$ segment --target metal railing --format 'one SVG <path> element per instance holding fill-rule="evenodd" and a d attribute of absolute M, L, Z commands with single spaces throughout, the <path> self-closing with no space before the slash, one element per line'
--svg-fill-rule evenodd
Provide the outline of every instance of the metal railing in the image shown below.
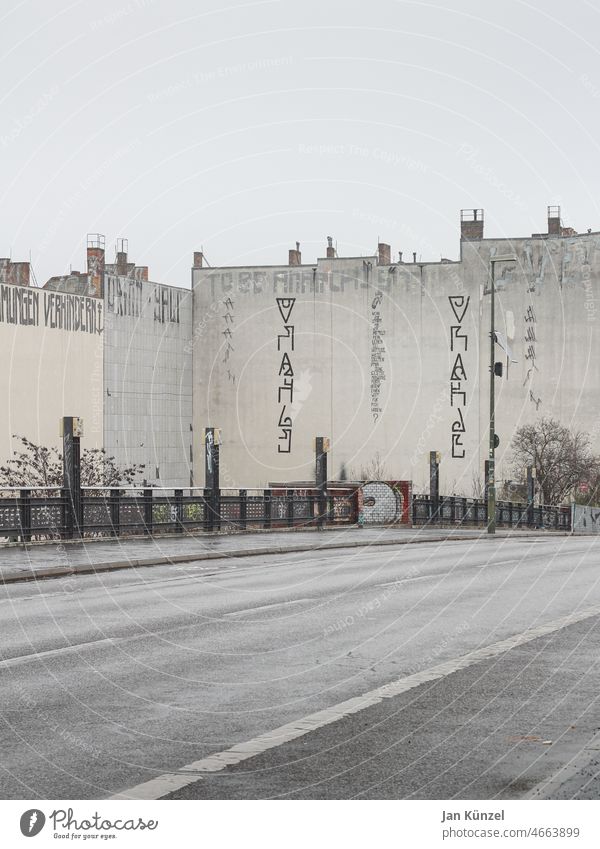
<path fill-rule="evenodd" d="M 412 523 L 417 526 L 446 524 L 453 525 L 474 525 L 482 527 L 487 526 L 487 502 L 483 499 L 466 498 L 455 496 L 440 496 L 438 500 L 428 495 L 413 495 L 412 506 Z M 571 509 L 567 506 L 534 506 L 524 503 L 499 501 L 496 505 L 496 525 L 506 527 L 521 527 L 569 531 L 571 527 Z"/>
<path fill-rule="evenodd" d="M 31 489 L 0 488 L 0 537 L 23 542 L 44 538 L 55 539 L 158 534 L 257 528 L 269 529 L 291 527 L 354 524 L 357 519 L 357 487 L 335 487 L 323 492 L 315 488 L 222 489 L 215 491 L 203 488 L 172 489 L 123 487 L 117 488 L 82 488 L 80 503 L 75 503 L 67 489 L 53 488 Z"/>

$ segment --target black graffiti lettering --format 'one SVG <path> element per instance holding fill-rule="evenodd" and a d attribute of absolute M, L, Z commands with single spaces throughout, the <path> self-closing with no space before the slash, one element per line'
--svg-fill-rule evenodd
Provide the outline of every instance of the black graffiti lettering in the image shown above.
<path fill-rule="evenodd" d="M 292 365 L 289 357 L 287 353 L 284 353 L 280 366 L 279 375 L 289 376 L 293 377 L 294 373 Z"/>
<path fill-rule="evenodd" d="M 462 434 L 458 433 L 452 433 L 452 458 L 461 459 L 465 457 L 465 450 L 463 446 L 462 439 Z"/>
<path fill-rule="evenodd" d="M 470 296 L 458 295 L 451 295 L 449 298 L 450 304 L 459 326 L 462 323 L 470 302 Z"/>
<path fill-rule="evenodd" d="M 290 427 L 288 428 L 282 428 L 283 435 L 278 437 L 279 442 L 284 442 L 284 445 L 278 444 L 278 453 L 291 453 L 292 437 L 292 428 Z"/>
<path fill-rule="evenodd" d="M 296 300 L 295 298 L 277 298 L 276 301 L 280 314 L 283 320 L 284 325 L 288 324 L 290 316 L 295 304 Z"/>
<path fill-rule="evenodd" d="M 294 382 L 293 378 L 284 378 L 283 384 L 278 387 L 278 401 L 281 405 L 282 393 L 287 391 L 289 394 L 289 402 L 293 404 L 293 392 Z"/>
<path fill-rule="evenodd" d="M 465 428 L 464 420 L 462 412 L 461 407 L 457 408 L 458 418 L 453 422 L 452 427 L 452 433 L 464 433 L 466 429 Z"/>
<path fill-rule="evenodd" d="M 461 389 L 461 384 L 462 385 L 460 381 L 451 381 L 451 406 L 454 407 L 454 398 L 458 398 L 462 397 L 462 406 L 466 406 L 466 392 Z"/>
<path fill-rule="evenodd" d="M 450 329 L 451 351 L 454 352 L 454 345 L 458 340 L 462 340 L 463 344 L 463 350 L 465 353 L 468 349 L 468 337 L 466 333 L 461 333 L 462 327 L 459 325 L 452 325 Z"/>
<path fill-rule="evenodd" d="M 293 351 L 295 350 L 294 332 L 295 329 L 293 325 L 284 325 L 285 335 L 281 334 L 277 336 L 277 348 L 279 352 L 281 349 L 281 340 L 290 339 L 290 350 Z"/>
<path fill-rule="evenodd" d="M 456 358 L 452 371 L 451 376 L 451 381 L 455 381 L 466 380 L 467 377 L 462 358 L 459 352 Z"/>

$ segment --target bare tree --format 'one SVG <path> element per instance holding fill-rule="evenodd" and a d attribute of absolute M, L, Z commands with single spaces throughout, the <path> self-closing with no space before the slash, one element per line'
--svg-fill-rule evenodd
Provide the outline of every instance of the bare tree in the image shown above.
<path fill-rule="evenodd" d="M 536 485 L 541 495 L 542 502 L 549 505 L 559 504 L 593 476 L 598 474 L 599 458 L 592 454 L 589 437 L 585 432 L 571 430 L 554 419 L 545 417 L 533 424 L 521 426 L 516 432 L 511 443 L 512 453 L 510 461 L 511 474 L 516 483 L 523 485 L 526 480 L 528 466 L 534 466 L 536 473 Z"/>
<path fill-rule="evenodd" d="M 351 476 L 353 480 L 366 481 L 383 481 L 388 479 L 387 471 L 384 460 L 381 457 L 380 453 L 376 452 L 374 456 L 368 463 L 361 465 L 358 475 L 352 469 Z"/>
<path fill-rule="evenodd" d="M 485 499 L 486 496 L 484 482 L 480 471 L 476 468 L 472 470 L 471 479 L 471 496 L 476 499 Z"/>
<path fill-rule="evenodd" d="M 15 436 L 21 447 L 13 452 L 13 458 L 0 467 L 0 486 L 34 488 L 63 486 L 63 460 L 62 455 L 57 448 L 40 446 L 21 436 Z M 107 455 L 104 449 L 93 448 L 83 450 L 81 457 L 81 486 L 100 486 L 107 487 L 132 484 L 145 468 L 144 464 L 133 464 L 127 467 L 120 466 L 112 456 Z"/>

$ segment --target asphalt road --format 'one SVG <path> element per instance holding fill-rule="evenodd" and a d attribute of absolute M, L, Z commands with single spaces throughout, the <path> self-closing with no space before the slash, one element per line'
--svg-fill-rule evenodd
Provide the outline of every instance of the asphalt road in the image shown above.
<path fill-rule="evenodd" d="M 3 586 L 0 592 L 1 661 L 0 666 L 0 798 L 95 798 L 116 795 L 214 754 L 397 680 L 425 675 L 420 685 L 212 775 L 194 775 L 173 795 L 184 798 L 272 797 L 473 798 L 594 795 L 599 714 L 597 679 L 600 607 L 600 543 L 591 538 L 541 536 L 409 545 L 202 562 Z M 461 668 L 460 658 L 579 612 L 581 618 Z M 444 663 L 448 671 L 429 681 L 427 671 Z"/>

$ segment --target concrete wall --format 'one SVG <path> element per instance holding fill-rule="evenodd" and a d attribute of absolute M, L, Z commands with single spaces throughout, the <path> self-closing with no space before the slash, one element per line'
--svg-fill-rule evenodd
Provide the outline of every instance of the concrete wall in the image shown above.
<path fill-rule="evenodd" d="M 576 534 L 600 534 L 600 509 L 588 506 L 572 504 L 572 532 Z"/>
<path fill-rule="evenodd" d="M 12 435 L 24 436 L 39 444 L 60 446 L 59 419 L 66 415 L 81 415 L 85 421 L 82 447 L 100 447 L 102 443 L 102 367 L 104 320 L 103 303 L 96 299 L 56 293 L 26 286 L 0 285 L 0 349 L 2 353 L 2 367 L 0 371 L 0 462 L 10 459 L 16 445 Z"/>
<path fill-rule="evenodd" d="M 489 297 L 487 293 L 489 260 L 492 253 L 515 253 L 517 264 L 497 266 L 497 329 L 509 342 L 513 360 L 503 378 L 496 378 L 499 481 L 510 476 L 505 456 L 515 427 L 547 414 L 590 433 L 600 452 L 599 386 L 595 367 L 600 355 L 597 314 L 600 261 L 600 233 L 586 236 L 463 241 L 460 262 L 378 265 L 375 257 L 319 260 L 315 266 L 194 269 L 194 419 L 196 431 L 206 425 L 222 427 L 222 475 L 225 485 L 263 485 L 269 481 L 313 478 L 313 436 L 331 436 L 330 475 L 359 476 L 362 467 L 378 466 L 377 478 L 413 479 L 417 492 L 428 486 L 428 451 L 441 451 L 441 489 L 446 494 L 474 495 L 481 485 L 488 448 L 489 386 Z M 506 354 L 497 346 L 496 360 L 506 362 Z"/>
<path fill-rule="evenodd" d="M 448 296 L 453 295 L 468 349 L 461 353 L 467 376 L 462 416 L 471 446 L 478 436 L 479 410 L 476 391 L 478 362 L 478 289 L 467 304 L 457 264 L 378 266 L 375 257 L 364 258 L 319 260 L 317 267 L 194 270 L 194 321 L 200 337 L 194 347 L 194 416 L 196 429 L 203 423 L 223 427 L 222 465 L 232 483 L 261 485 L 272 479 L 310 479 L 313 475 L 313 436 L 322 435 L 333 438 L 328 470 L 333 478 L 343 471 L 355 478 L 379 456 L 382 462 L 377 478 L 411 479 L 424 475 L 430 447 L 451 447 L 450 377 L 453 364 L 449 327 L 458 324 Z M 453 475 L 467 476 L 471 456 L 453 461 Z"/>
<path fill-rule="evenodd" d="M 190 486 L 192 437 L 192 380 L 191 337 L 192 307 L 190 290 L 106 274 L 105 282 L 106 342 L 104 349 L 104 423 L 106 451 L 123 464 L 141 463 L 146 466 L 141 478 L 160 486 Z"/>
<path fill-rule="evenodd" d="M 588 432 L 592 439 L 594 450 L 600 453 L 600 384 L 596 367 L 600 357 L 600 233 L 566 238 L 493 240 L 465 243 L 463 253 L 466 285 L 472 289 L 478 280 L 485 285 L 490 254 L 514 253 L 518 263 L 501 266 L 498 283 L 496 328 L 507 338 L 516 362 L 509 364 L 508 376 L 496 380 L 497 400 L 497 432 L 501 441 L 499 455 L 501 476 L 509 477 L 507 458 L 511 436 L 515 428 L 543 416 L 551 416 L 568 426 Z M 488 384 L 489 297 L 483 294 L 480 338 L 482 342 L 480 366 L 481 382 L 481 434 L 485 438 Z M 497 359 L 507 361 L 497 346 Z M 483 460 L 486 451 L 479 451 Z"/>

